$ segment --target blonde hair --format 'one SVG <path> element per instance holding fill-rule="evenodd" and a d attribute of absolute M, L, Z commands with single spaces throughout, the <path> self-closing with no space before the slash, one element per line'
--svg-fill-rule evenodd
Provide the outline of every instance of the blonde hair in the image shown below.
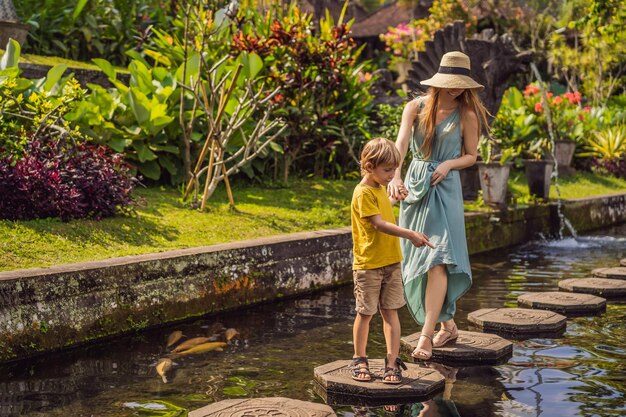
<path fill-rule="evenodd" d="M 432 152 L 433 143 L 435 135 L 439 96 L 443 89 L 436 87 L 429 87 L 427 95 L 431 97 L 425 104 L 419 114 L 419 128 L 422 130 L 424 138 L 421 146 L 421 150 L 424 158 L 429 158 Z M 476 89 L 466 89 L 459 97 L 461 116 L 465 111 L 472 110 L 477 115 L 478 121 L 478 130 L 477 134 L 479 138 L 484 125 L 488 131 L 489 127 L 487 118 L 488 112 L 478 95 Z"/>
<path fill-rule="evenodd" d="M 363 176 L 369 173 L 368 164 L 371 165 L 370 169 L 374 169 L 380 165 L 388 164 L 397 167 L 401 164 L 401 157 L 399 152 L 394 143 L 388 139 L 379 137 L 371 140 L 366 143 L 361 153 L 360 164 L 361 175 Z"/>

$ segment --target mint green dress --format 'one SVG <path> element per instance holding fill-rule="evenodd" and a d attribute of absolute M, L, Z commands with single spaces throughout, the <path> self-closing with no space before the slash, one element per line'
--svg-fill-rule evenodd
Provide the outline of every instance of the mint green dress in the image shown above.
<path fill-rule="evenodd" d="M 445 265 L 448 278 L 447 292 L 438 322 L 449 320 L 454 316 L 456 309 L 456 301 L 470 288 L 472 280 L 465 231 L 462 192 L 459 170 L 451 170 L 443 180 L 432 188 L 430 184 L 432 173 L 440 163 L 446 160 L 455 159 L 461 156 L 462 142 L 460 120 L 460 112 L 458 108 L 437 125 L 432 151 L 428 160 L 424 159 L 420 149 L 423 139 L 423 133 L 418 127 L 417 117 L 413 129 L 413 135 L 410 145 L 413 157 L 404 181 L 409 194 L 400 206 L 399 226 L 425 233 L 436 249 L 425 246 L 417 248 L 407 239 L 401 239 L 401 247 L 403 255 L 402 272 L 407 306 L 416 321 L 423 326 L 425 317 L 425 293 L 428 270 L 438 265 Z"/>

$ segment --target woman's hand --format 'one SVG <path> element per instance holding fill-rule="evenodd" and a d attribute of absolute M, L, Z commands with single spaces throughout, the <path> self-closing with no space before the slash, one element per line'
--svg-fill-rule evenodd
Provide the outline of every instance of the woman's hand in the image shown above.
<path fill-rule="evenodd" d="M 398 178 L 394 178 L 387 186 L 388 196 L 394 200 L 399 201 L 403 200 L 408 196 L 408 192 L 402 180 Z"/>
<path fill-rule="evenodd" d="M 446 177 L 450 170 L 450 168 L 448 164 L 448 160 L 438 165 L 431 177 L 431 186 L 435 186 L 436 185 L 440 182 Z"/>

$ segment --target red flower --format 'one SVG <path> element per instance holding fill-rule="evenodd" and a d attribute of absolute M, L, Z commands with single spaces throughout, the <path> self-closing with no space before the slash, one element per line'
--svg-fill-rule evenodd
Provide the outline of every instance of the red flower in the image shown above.
<path fill-rule="evenodd" d="M 563 99 L 561 96 L 556 96 L 558 97 L 555 97 L 553 101 L 555 105 L 560 105 L 558 104 L 562 103 Z"/>
<path fill-rule="evenodd" d="M 526 97 L 537 94 L 540 90 L 538 87 L 531 85 L 527 85 L 525 89 L 524 94 Z"/>
<path fill-rule="evenodd" d="M 580 92 L 576 91 L 577 92 L 571 93 L 569 92 L 564 94 L 571 104 L 579 104 L 581 100 L 581 96 Z"/>
<path fill-rule="evenodd" d="M 535 112 L 540 113 L 543 111 L 543 107 L 541 102 L 539 102 L 535 104 Z"/>

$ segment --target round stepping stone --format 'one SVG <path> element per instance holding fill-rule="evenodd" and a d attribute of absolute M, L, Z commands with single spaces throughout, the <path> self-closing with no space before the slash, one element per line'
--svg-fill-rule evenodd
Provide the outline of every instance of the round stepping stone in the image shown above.
<path fill-rule="evenodd" d="M 452 365 L 495 365 L 504 363 L 512 357 L 513 344 L 509 341 L 497 335 L 475 332 L 459 330 L 459 338 L 454 342 L 447 343 L 444 347 L 433 349 L 432 361 Z M 420 336 L 420 332 L 401 338 L 401 347 L 409 356 L 416 347 Z"/>
<path fill-rule="evenodd" d="M 485 332 L 492 333 L 500 333 L 519 338 L 522 337 L 557 336 L 563 333 L 566 327 L 566 317 L 554 312 L 548 311 L 519 308 L 488 308 L 475 311 L 468 314 L 468 321 L 478 327 Z"/>
<path fill-rule="evenodd" d="M 394 401 L 419 401 L 427 398 L 444 387 L 446 379 L 438 372 L 430 368 L 425 368 L 411 363 L 407 363 L 408 370 L 403 371 L 402 383 L 395 385 L 382 383 L 382 376 L 384 369 L 384 359 L 370 359 L 369 363 L 372 380 L 368 382 L 362 382 L 351 379 L 350 360 L 339 360 L 314 368 L 314 379 L 319 383 L 322 398 L 329 404 L 343 403 L 358 404 L 390 404 Z"/>
<path fill-rule="evenodd" d="M 188 417 L 230 417 L 234 416 L 245 417 L 334 417 L 337 416 L 330 406 L 321 404 L 279 397 L 268 398 L 248 399 L 233 399 L 220 401 L 190 412 Z"/>
<path fill-rule="evenodd" d="M 561 290 L 579 293 L 584 293 L 598 295 L 607 298 L 626 298 L 626 280 L 622 280 L 602 278 L 573 278 L 559 281 L 558 285 Z"/>
<path fill-rule="evenodd" d="M 569 316 L 577 316 L 589 314 L 590 315 L 597 314 L 606 310 L 606 299 L 588 294 L 569 293 L 559 292 L 538 292 L 524 294 L 518 297 L 517 301 L 520 306 L 536 309 L 548 310 Z"/>
<path fill-rule="evenodd" d="M 601 268 L 596 269 L 592 270 L 592 275 L 596 277 L 605 278 L 626 280 L 626 267 L 622 266 L 621 267 Z"/>
<path fill-rule="evenodd" d="M 620 260 L 620 264 L 621 266 L 626 267 L 626 258 Z"/>

